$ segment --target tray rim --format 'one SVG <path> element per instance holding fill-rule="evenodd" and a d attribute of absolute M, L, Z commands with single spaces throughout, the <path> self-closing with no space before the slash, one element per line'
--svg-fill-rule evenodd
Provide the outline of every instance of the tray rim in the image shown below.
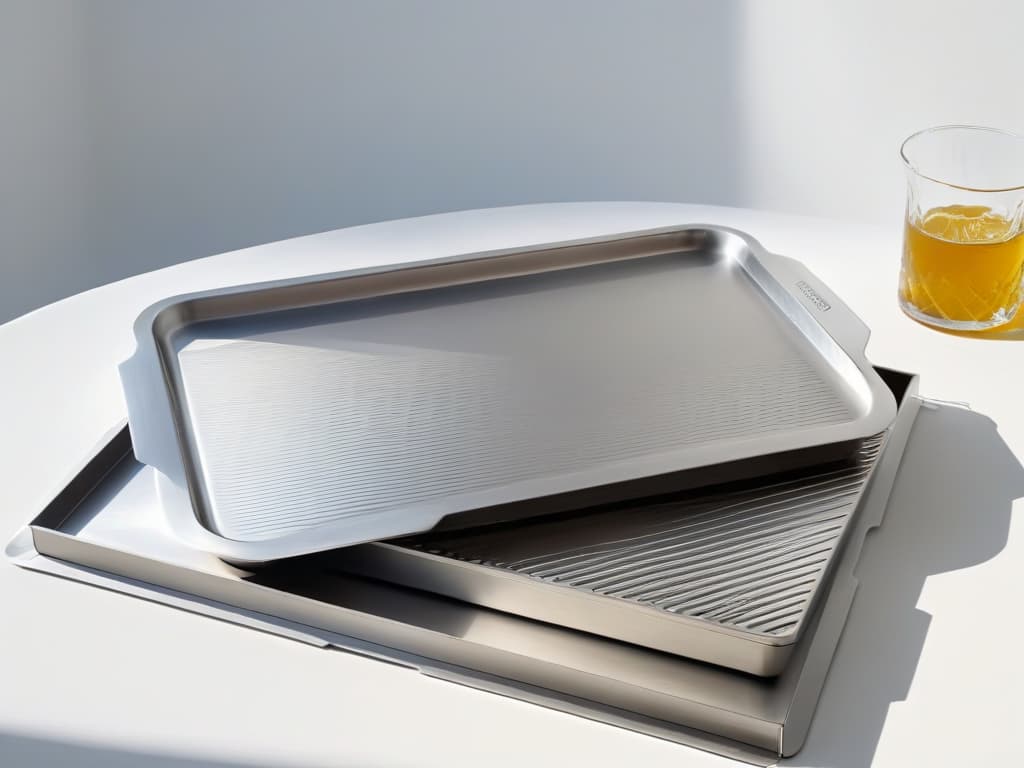
<path fill-rule="evenodd" d="M 850 452 L 854 444 L 885 430 L 896 414 L 896 403 L 863 354 L 870 332 L 852 311 L 799 262 L 768 252 L 752 236 L 731 228 L 707 224 L 687 224 L 451 256 L 434 259 L 291 278 L 188 293 L 163 299 L 141 312 L 133 327 L 137 351 L 119 366 L 137 455 L 161 474 L 161 492 L 174 511 L 169 519 L 178 536 L 233 563 L 254 564 L 350 545 L 420 533 L 464 515 L 494 506 L 489 502 L 463 504 L 461 510 L 446 509 L 450 498 L 484 497 L 514 486 L 489 487 L 482 491 L 389 508 L 352 520 L 334 520 L 268 539 L 235 539 L 222 535 L 211 520 L 207 490 L 197 463 L 200 452 L 192 433 L 173 341 L 184 327 L 206 321 L 337 303 L 349 300 L 545 272 L 555 272 L 595 264 L 705 249 L 711 239 L 732 258 L 772 305 L 805 337 L 810 347 L 832 352 L 822 356 L 855 391 L 864 412 L 851 421 L 803 428 L 787 433 L 781 449 L 767 450 L 779 436 L 747 438 L 688 447 L 673 453 L 704 456 L 685 468 L 628 473 L 650 457 L 600 465 L 602 473 L 621 466 L 628 477 L 612 479 L 612 484 L 642 483 L 672 474 L 707 472 L 747 463 L 747 477 L 771 471 L 757 466 L 786 456 L 793 462 L 798 453 Z M 283 291 L 294 292 L 297 299 L 252 313 L 244 311 L 244 302 L 255 295 L 271 295 Z M 516 484 L 516 488 L 533 484 L 534 489 L 512 500 L 500 499 L 498 507 L 551 499 L 545 478 Z M 352 296 L 329 295 L 334 284 L 360 280 L 395 285 Z M 585 481 L 556 495 L 599 489 L 606 492 L 605 482 Z M 444 278 L 445 270 L 469 270 L 470 277 Z M 526 260 L 527 267 L 501 268 L 508 259 Z M 232 310 L 211 315 L 208 307 L 223 302 Z M 612 250 L 612 256 L 593 257 L 595 246 Z M 426 286 L 416 276 L 424 273 L 436 282 Z M 654 250 L 643 250 L 640 240 L 656 244 Z M 673 452 L 658 454 L 664 465 Z M 557 478 L 564 484 L 571 473 Z M 595 469 L 586 470 L 594 480 Z"/>
<path fill-rule="evenodd" d="M 882 524 L 891 490 L 921 403 L 916 375 L 890 371 L 905 379 L 899 417 L 893 425 L 892 442 L 882 456 L 884 470 L 868 492 L 869 506 L 855 525 L 857 535 L 842 552 L 833 583 L 810 619 L 815 632 L 800 642 L 781 683 L 758 689 L 766 696 L 784 686 L 785 707 L 777 716 L 758 718 L 723 709 L 721 713 L 728 716 L 711 731 L 684 721 L 669 721 L 558 690 L 546 688 L 469 666 L 457 665 L 395 645 L 386 645 L 351 634 L 325 629 L 310 621 L 298 621 L 263 611 L 277 604 L 251 606 L 234 599 L 243 592 L 267 593 L 276 591 L 236 579 L 236 591 L 217 591 L 216 582 L 230 582 L 219 575 L 134 554 L 129 550 L 90 542 L 59 530 L 84 498 L 131 453 L 131 442 L 123 423 L 109 432 L 56 490 L 44 506 L 11 541 L 4 552 L 14 565 L 104 588 L 322 647 L 331 647 L 405 666 L 427 675 L 511 697 L 759 765 L 774 764 L 778 756 L 793 756 L 802 747 L 858 584 L 855 572 L 868 533 Z M 109 464 L 114 457 L 118 463 L 99 474 L 94 465 Z M 737 674 L 724 669 L 717 673 L 731 677 Z M 353 610 L 332 605 L 343 613 Z"/>

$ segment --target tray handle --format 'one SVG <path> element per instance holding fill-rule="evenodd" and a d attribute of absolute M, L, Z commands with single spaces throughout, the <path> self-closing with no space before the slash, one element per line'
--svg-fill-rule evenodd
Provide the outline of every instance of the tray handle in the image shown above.
<path fill-rule="evenodd" d="M 759 260 L 766 268 L 763 273 L 754 275 L 760 285 L 770 293 L 777 293 L 769 283 L 774 282 L 785 294 L 772 296 L 776 301 L 787 305 L 787 309 L 799 308 L 795 316 L 802 316 L 813 322 L 807 324 L 801 323 L 802 330 L 813 335 L 816 331 L 811 325 L 816 326 L 825 332 L 842 348 L 850 352 L 863 353 L 870 336 L 870 328 L 853 312 L 850 307 L 800 262 L 782 255 L 766 253 Z M 755 261 L 754 270 L 758 267 Z"/>
<path fill-rule="evenodd" d="M 118 367 L 128 411 L 128 423 L 135 456 L 141 462 L 152 466 L 177 482 L 182 481 L 181 472 L 176 470 L 182 464 L 176 435 L 173 430 L 174 419 L 170 399 L 163 381 L 159 380 L 158 372 L 162 371 L 161 361 L 148 353 L 140 344 L 133 355 L 121 363 Z"/>

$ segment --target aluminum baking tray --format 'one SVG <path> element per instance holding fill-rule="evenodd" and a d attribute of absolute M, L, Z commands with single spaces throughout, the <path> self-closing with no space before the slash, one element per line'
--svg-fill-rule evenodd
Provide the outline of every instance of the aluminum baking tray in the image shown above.
<path fill-rule="evenodd" d="M 18 565 L 227 620 L 319 646 L 334 647 L 400 664 L 427 674 L 762 765 L 796 752 L 802 745 L 857 586 L 854 572 L 867 531 L 879 524 L 918 408 L 916 378 L 892 372 L 886 374 L 900 400 L 899 414 L 887 434 L 873 477 L 833 571 L 828 589 L 806 620 L 806 629 L 782 674 L 774 678 L 757 677 L 379 581 L 341 574 L 331 552 L 282 562 L 249 573 L 186 545 L 165 526 L 163 507 L 155 488 L 156 471 L 135 461 L 126 429 L 106 441 L 6 550 Z"/>
<path fill-rule="evenodd" d="M 193 545 L 240 563 L 259 562 L 425 531 L 438 525 L 463 526 L 583 507 L 593 503 L 748 477 L 840 458 L 888 426 L 896 412 L 893 397 L 863 357 L 868 329 L 800 264 L 768 252 L 743 233 L 715 227 L 688 226 L 494 253 L 468 255 L 377 271 L 350 272 L 178 296 L 149 308 L 136 322 L 137 353 L 121 367 L 136 453 L 168 479 L 164 492 L 177 532 Z"/>
<path fill-rule="evenodd" d="M 445 595 L 480 605 L 764 676 L 778 675 L 792 653 L 873 474 L 884 434 L 867 441 L 850 460 L 796 471 L 774 480 L 730 485 L 717 492 L 702 491 L 671 499 L 611 505 L 607 508 L 483 528 L 360 545 L 338 551 L 335 563 L 343 570 Z"/>

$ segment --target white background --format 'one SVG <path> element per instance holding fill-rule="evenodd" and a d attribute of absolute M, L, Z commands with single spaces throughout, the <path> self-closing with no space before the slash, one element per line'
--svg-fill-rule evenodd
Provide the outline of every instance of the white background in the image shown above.
<path fill-rule="evenodd" d="M 575 0 L 363 0 L 138 0 L 2 0 L 0 18 L 0 322 L 68 294 L 167 264 L 313 231 L 438 211 L 538 201 L 625 199 L 707 202 L 822 215 L 897 226 L 902 212 L 902 175 L 896 154 L 900 139 L 919 127 L 946 122 L 977 122 L 1024 129 L 1019 40 L 1024 4 L 1008 2 L 864 1 L 719 2 Z"/>

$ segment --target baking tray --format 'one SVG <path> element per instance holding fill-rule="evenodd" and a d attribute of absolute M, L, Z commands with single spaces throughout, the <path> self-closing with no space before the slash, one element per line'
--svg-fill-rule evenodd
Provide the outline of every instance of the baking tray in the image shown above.
<path fill-rule="evenodd" d="M 238 563 L 261 562 L 447 526 L 475 525 L 753 476 L 841 458 L 887 427 L 896 412 L 893 397 L 863 357 L 868 329 L 799 263 L 767 252 L 748 235 L 716 227 L 690 226 L 400 266 L 211 291 L 168 299 L 146 310 L 136 322 L 137 353 L 121 367 L 136 454 L 169 480 L 163 490 L 177 533 L 190 543 Z"/>
<path fill-rule="evenodd" d="M 873 473 L 885 434 L 867 440 L 851 459 L 823 467 L 799 470 L 772 480 L 730 485 L 717 492 L 705 490 L 659 501 L 648 500 L 510 524 L 361 545 L 338 551 L 335 563 L 343 570 L 441 594 L 484 606 L 764 676 L 779 675 L 792 652 Z"/>
<path fill-rule="evenodd" d="M 20 566 L 118 591 L 321 646 L 334 647 L 400 664 L 427 674 L 762 765 L 798 751 L 804 740 L 856 588 L 855 569 L 867 531 L 880 522 L 918 406 L 916 376 L 885 372 L 900 401 L 899 415 L 887 433 L 874 475 L 832 573 L 828 591 L 807 618 L 805 630 L 782 674 L 774 678 L 757 677 L 379 581 L 342 574 L 330 552 L 278 563 L 248 572 L 186 545 L 164 525 L 165 512 L 154 486 L 156 472 L 134 460 L 126 429 L 106 441 L 6 550 Z"/>

